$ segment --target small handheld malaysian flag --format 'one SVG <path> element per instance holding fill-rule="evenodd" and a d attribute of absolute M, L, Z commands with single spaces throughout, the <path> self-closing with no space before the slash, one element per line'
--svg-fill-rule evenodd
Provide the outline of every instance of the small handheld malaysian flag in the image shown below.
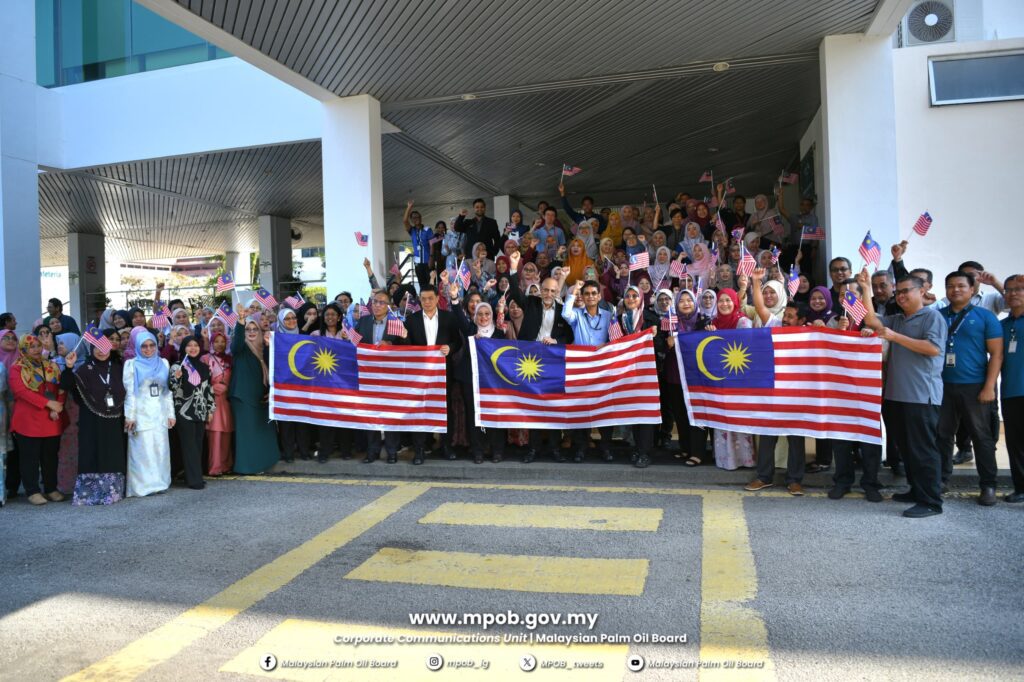
<path fill-rule="evenodd" d="M 349 341 L 354 345 L 358 345 L 362 341 L 362 337 L 349 323 L 347 319 L 343 321 L 342 327 Z"/>
<path fill-rule="evenodd" d="M 563 164 L 562 175 L 571 177 L 581 172 L 582 169 L 579 167 L 571 166 L 567 164 Z"/>
<path fill-rule="evenodd" d="M 866 263 L 873 263 L 877 266 L 881 260 L 881 250 L 880 246 L 871 236 L 870 230 L 868 231 L 862 243 L 859 248 L 859 253 Z"/>
<path fill-rule="evenodd" d="M 234 327 L 238 321 L 238 314 L 231 308 L 227 302 L 222 302 L 217 311 L 216 315 L 221 318 L 228 327 Z"/>
<path fill-rule="evenodd" d="M 825 241 L 825 231 L 823 227 L 819 226 L 812 226 L 808 225 L 803 227 L 801 234 L 801 241 Z"/>
<path fill-rule="evenodd" d="M 624 334 L 621 327 L 621 324 L 617 318 L 613 318 L 609 327 L 608 333 L 609 341 L 612 342 L 619 340 Z"/>
<path fill-rule="evenodd" d="M 660 328 L 663 331 L 673 332 L 678 325 L 678 319 L 675 313 L 670 311 L 669 314 L 661 319 Z"/>
<path fill-rule="evenodd" d="M 171 314 L 167 304 L 161 301 L 158 307 L 155 308 L 151 323 L 155 329 L 162 329 L 167 326 Z"/>
<path fill-rule="evenodd" d="M 472 280 L 472 273 L 464 258 L 459 268 L 458 278 L 464 290 L 468 289 Z"/>
<path fill-rule="evenodd" d="M 219 295 L 232 290 L 236 287 L 231 272 L 224 272 L 216 279 L 215 294 Z"/>
<path fill-rule="evenodd" d="M 713 175 L 711 170 L 705 170 L 697 182 L 703 183 L 704 182 L 713 182 Z"/>
<path fill-rule="evenodd" d="M 859 325 L 864 318 L 867 312 L 865 307 L 861 300 L 850 291 L 848 290 L 843 294 L 842 306 L 854 323 Z"/>
<path fill-rule="evenodd" d="M 358 311 L 360 316 L 368 315 L 370 312 L 369 306 L 365 303 L 363 299 L 361 298 L 358 305 Z"/>
<path fill-rule="evenodd" d="M 294 310 L 298 310 L 301 306 L 305 304 L 305 300 L 299 291 L 294 294 L 289 296 L 285 299 L 284 304 Z"/>
<path fill-rule="evenodd" d="M 670 276 L 677 279 L 682 277 L 686 273 L 686 269 L 684 264 L 677 260 L 673 260 L 670 265 Z"/>
<path fill-rule="evenodd" d="M 799 179 L 799 175 L 794 172 L 789 173 L 784 173 L 780 175 L 779 182 L 782 184 L 794 184 L 798 183 Z"/>
<path fill-rule="evenodd" d="M 744 245 L 741 244 L 742 256 L 736 270 L 737 274 L 741 274 L 750 277 L 753 273 L 757 266 L 757 262 Z"/>
<path fill-rule="evenodd" d="M 738 228 L 733 230 L 732 230 L 731 234 L 733 241 L 737 242 L 741 242 L 743 237 L 744 232 L 744 228 Z"/>
<path fill-rule="evenodd" d="M 771 256 L 771 260 L 773 264 L 777 264 L 781 255 L 781 252 L 777 246 L 773 245 L 770 251 Z"/>
<path fill-rule="evenodd" d="M 694 294 L 696 298 L 695 304 L 698 303 L 701 296 L 705 288 L 704 283 L 704 276 L 698 276 L 695 286 Z"/>
<path fill-rule="evenodd" d="M 646 250 L 639 253 L 631 255 L 629 258 L 629 271 L 631 272 L 648 268 L 650 265 L 649 253 Z"/>
<path fill-rule="evenodd" d="M 356 231 L 354 234 L 358 246 L 364 247 L 368 246 L 369 239 L 369 235 L 365 235 L 360 231 Z"/>
<path fill-rule="evenodd" d="M 790 297 L 795 296 L 798 291 L 800 283 L 798 267 L 794 266 L 791 270 L 787 282 L 787 288 Z"/>
<path fill-rule="evenodd" d="M 112 350 L 112 346 L 110 340 L 106 337 L 94 326 L 90 326 L 83 335 L 84 340 L 101 352 L 109 354 Z"/>
<path fill-rule="evenodd" d="M 728 178 L 725 184 L 725 194 L 730 195 L 736 193 L 736 189 L 732 182 L 732 178 Z"/>
<path fill-rule="evenodd" d="M 389 313 L 387 320 L 386 333 L 390 335 L 397 336 L 401 338 L 406 338 L 407 332 L 403 322 L 401 319 L 392 313 Z"/>
<path fill-rule="evenodd" d="M 201 382 L 201 376 L 191 363 L 189 358 L 187 356 L 182 363 L 182 367 L 186 370 L 188 382 L 193 386 L 199 386 Z"/>
<path fill-rule="evenodd" d="M 922 213 L 913 226 L 913 231 L 921 236 L 926 236 L 927 233 L 933 221 L 933 219 L 927 211 Z"/>
<path fill-rule="evenodd" d="M 276 298 L 268 291 L 265 288 L 261 287 L 254 291 L 254 298 L 262 305 L 266 308 L 272 308 L 278 305 Z"/>

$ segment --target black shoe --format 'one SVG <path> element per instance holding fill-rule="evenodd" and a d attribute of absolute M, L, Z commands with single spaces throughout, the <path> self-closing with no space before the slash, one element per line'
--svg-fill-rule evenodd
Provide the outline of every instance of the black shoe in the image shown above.
<path fill-rule="evenodd" d="M 563 463 L 567 461 L 567 459 L 560 449 L 553 451 L 552 456 L 555 462 L 559 463 Z"/>
<path fill-rule="evenodd" d="M 584 451 L 577 451 L 573 458 L 573 463 L 581 463 L 585 460 L 585 455 Z"/>
<path fill-rule="evenodd" d="M 454 450 L 448 450 L 446 453 L 446 459 L 449 461 L 453 461 L 457 460 L 458 456 Z"/>
<path fill-rule="evenodd" d="M 897 493 L 892 496 L 892 500 L 896 502 L 907 503 L 916 503 L 916 498 L 913 493 L 908 491 L 903 493 Z"/>
<path fill-rule="evenodd" d="M 365 458 L 361 461 L 364 463 L 371 463 L 375 462 L 378 458 L 378 456 L 372 456 L 368 454 L 367 454 Z"/>
<path fill-rule="evenodd" d="M 536 456 L 536 451 L 532 448 L 527 451 L 522 460 L 522 463 L 526 464 L 530 464 L 535 460 Z"/>
<path fill-rule="evenodd" d="M 604 461 L 609 462 L 614 461 L 614 457 L 610 449 L 606 449 L 601 452 Z"/>
<path fill-rule="evenodd" d="M 639 453 L 638 451 L 634 451 L 631 455 L 630 462 L 635 465 L 639 457 Z"/>
<path fill-rule="evenodd" d="M 415 450 L 413 465 L 420 465 L 424 463 L 425 458 L 424 451 L 421 447 Z"/>
<path fill-rule="evenodd" d="M 805 472 L 809 474 L 827 472 L 831 469 L 831 466 L 827 464 L 823 465 L 815 462 L 807 465 Z"/>
<path fill-rule="evenodd" d="M 848 489 L 844 488 L 834 487 L 828 491 L 827 495 L 829 499 L 838 500 L 844 497 L 849 491 Z"/>
<path fill-rule="evenodd" d="M 650 465 L 650 460 L 649 456 L 645 453 L 638 455 L 633 463 L 635 467 L 640 468 L 645 468 Z"/>
<path fill-rule="evenodd" d="M 393 454 L 389 453 L 387 458 L 387 462 L 388 464 L 392 464 L 397 463 L 398 459 L 397 457 L 397 453 Z"/>
<path fill-rule="evenodd" d="M 958 465 L 973 461 L 974 457 L 974 452 L 970 449 L 963 449 L 965 450 L 960 450 L 953 456 L 952 461 L 953 465 Z"/>
<path fill-rule="evenodd" d="M 938 508 L 921 504 L 916 504 L 903 512 L 903 517 L 914 518 L 924 518 L 941 514 L 942 512 L 941 508 Z"/>
<path fill-rule="evenodd" d="M 481 453 L 478 453 L 474 454 L 474 463 L 477 464 L 482 464 L 483 462 L 483 454 Z"/>
<path fill-rule="evenodd" d="M 870 502 L 880 502 L 884 500 L 881 494 L 878 489 L 872 488 L 868 488 L 864 490 L 866 500 Z"/>
<path fill-rule="evenodd" d="M 1014 492 L 1003 497 L 1004 501 L 1008 503 L 1019 503 L 1024 502 L 1024 492 Z"/>
<path fill-rule="evenodd" d="M 329 459 L 325 456 L 320 456 L 319 454 L 316 459 L 317 462 L 321 464 L 326 463 Z"/>
<path fill-rule="evenodd" d="M 493 453 L 492 456 L 492 460 L 491 458 L 492 463 L 499 463 L 503 461 L 503 454 L 501 453 Z"/>
<path fill-rule="evenodd" d="M 188 488 L 195 490 L 201 490 L 205 488 L 205 482 L 203 483 L 192 485 L 188 485 Z"/>
<path fill-rule="evenodd" d="M 978 500 L 978 504 L 982 506 L 994 506 L 996 502 L 995 488 L 991 487 L 981 487 L 981 493 Z"/>

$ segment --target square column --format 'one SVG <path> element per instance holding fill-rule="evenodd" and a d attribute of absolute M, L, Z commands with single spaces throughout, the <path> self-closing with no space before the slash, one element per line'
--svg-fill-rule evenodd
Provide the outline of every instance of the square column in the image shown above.
<path fill-rule="evenodd" d="M 0 152 L 0 310 L 14 312 L 20 333 L 29 331 L 33 322 L 45 308 L 41 300 L 39 212 L 37 168 L 36 91 L 38 87 L 35 83 L 35 2 L 31 0 L 8 0 L 3 7 L 3 21 L 0 25 Z"/>
<path fill-rule="evenodd" d="M 883 263 L 888 264 L 888 248 L 899 240 L 897 189 L 897 169 L 892 44 L 890 37 L 871 37 L 860 35 L 826 36 L 820 47 L 823 189 L 818 210 L 826 228 L 828 257 L 845 256 L 851 260 L 855 270 L 863 263 L 856 252 L 868 229 L 882 248 Z"/>
<path fill-rule="evenodd" d="M 511 197 L 508 195 L 493 196 L 492 203 L 493 218 L 497 221 L 498 225 L 499 231 L 503 231 L 505 224 L 509 221 L 512 208 Z"/>
<path fill-rule="evenodd" d="M 105 297 L 104 292 L 106 284 L 104 235 L 72 233 L 68 235 L 69 307 L 65 312 L 79 321 L 82 331 L 93 320 L 98 320 L 105 307 Z"/>
<path fill-rule="evenodd" d="M 280 301 L 281 297 L 281 281 L 292 281 L 291 227 L 290 220 L 276 216 L 259 216 L 259 283 L 254 282 L 253 287 L 261 286 L 268 290 Z M 249 272 L 246 266 L 245 273 Z"/>
<path fill-rule="evenodd" d="M 356 300 L 368 297 L 369 291 L 362 259 L 369 258 L 382 284 L 387 274 L 387 248 L 384 234 L 380 102 L 370 96 L 359 95 L 325 103 L 322 149 L 325 258 L 327 274 L 327 297 L 329 301 L 341 291 L 349 291 Z M 367 246 L 360 245 L 356 236 L 357 231 L 368 238 Z"/>

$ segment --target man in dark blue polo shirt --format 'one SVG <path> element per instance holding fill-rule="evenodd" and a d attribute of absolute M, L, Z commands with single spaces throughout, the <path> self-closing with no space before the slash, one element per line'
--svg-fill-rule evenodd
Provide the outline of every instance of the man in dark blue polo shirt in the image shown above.
<path fill-rule="evenodd" d="M 1004 285 L 1004 298 L 1009 310 L 1009 316 L 1001 321 L 1003 333 L 1002 394 L 1001 403 L 1014 492 L 1004 497 L 1005 501 L 1013 503 L 1024 502 L 1024 275 L 1018 274 L 1007 278 Z"/>
<path fill-rule="evenodd" d="M 1003 356 L 1003 332 L 998 320 L 992 312 L 971 302 L 976 280 L 971 273 L 957 271 L 946 276 L 945 282 L 948 307 L 939 309 L 948 327 L 942 374 L 944 387 L 938 434 L 938 445 L 942 458 L 942 480 L 944 485 L 952 475 L 954 441 L 958 428 L 964 423 L 975 446 L 975 459 L 981 490 L 979 505 L 990 506 L 996 503 L 995 489 L 998 470 L 995 457 L 995 446 L 990 417 Z"/>

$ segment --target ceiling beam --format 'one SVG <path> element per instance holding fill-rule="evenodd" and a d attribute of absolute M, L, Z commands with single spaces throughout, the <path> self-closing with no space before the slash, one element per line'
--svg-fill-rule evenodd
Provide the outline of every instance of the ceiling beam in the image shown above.
<path fill-rule="evenodd" d="M 895 31 L 901 19 L 905 16 L 914 0 L 879 0 L 871 17 L 870 22 L 863 35 L 874 37 L 888 37 Z"/>

